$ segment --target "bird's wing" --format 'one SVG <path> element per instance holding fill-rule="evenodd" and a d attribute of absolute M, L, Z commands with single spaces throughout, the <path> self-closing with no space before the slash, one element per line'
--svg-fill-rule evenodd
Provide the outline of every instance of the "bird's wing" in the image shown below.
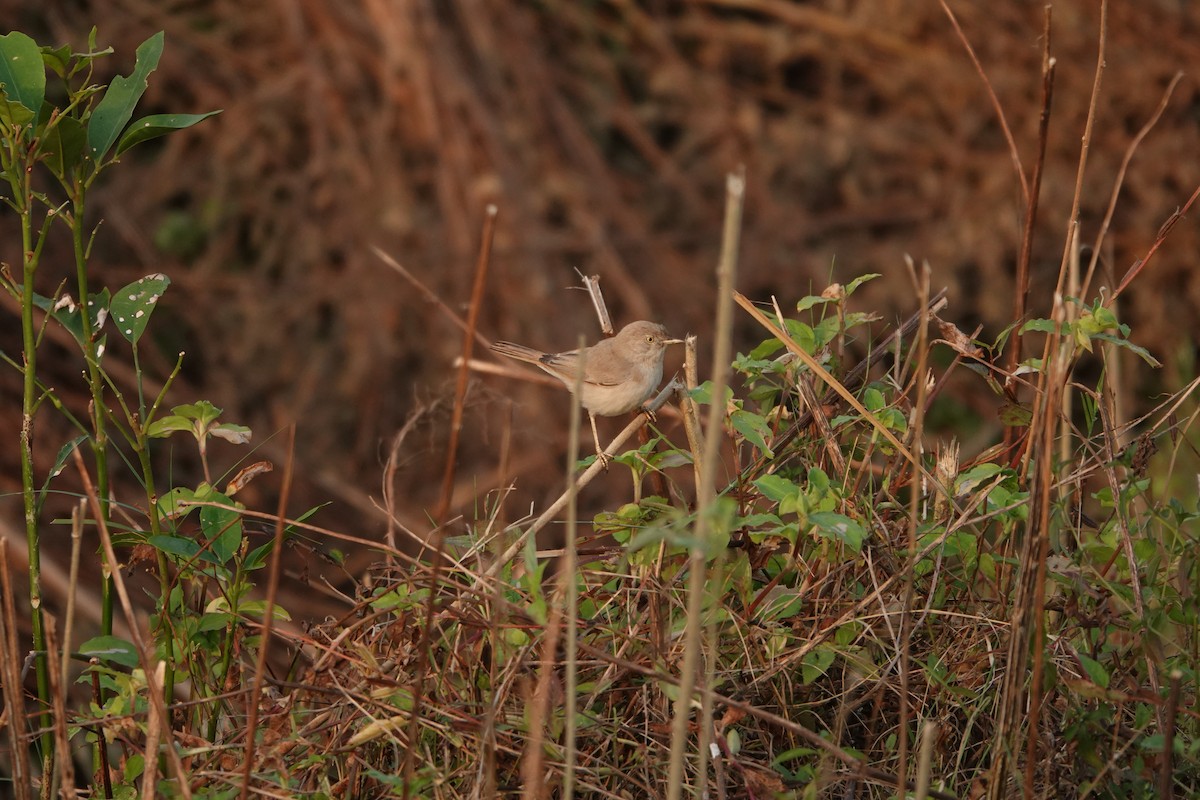
<path fill-rule="evenodd" d="M 586 375 L 585 383 L 600 386 L 612 386 L 621 384 L 629 378 L 629 366 L 626 360 L 616 357 L 604 346 L 613 340 L 609 339 L 587 349 L 585 364 Z M 574 376 L 578 368 L 579 360 L 579 350 L 555 354 L 549 354 L 540 359 L 543 363 Z"/>

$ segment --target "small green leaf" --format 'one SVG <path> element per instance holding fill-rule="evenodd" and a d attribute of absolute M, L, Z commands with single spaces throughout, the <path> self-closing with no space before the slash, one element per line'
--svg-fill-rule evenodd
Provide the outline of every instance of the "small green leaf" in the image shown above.
<path fill-rule="evenodd" d="M 773 454 L 766 440 L 766 436 L 771 433 L 771 427 L 769 423 L 763 416 L 737 408 L 730 415 L 730 425 L 761 452 L 769 458 L 773 458 Z"/>
<path fill-rule="evenodd" d="M 1144 348 L 1134 344 L 1125 339 L 1121 338 L 1105 333 L 1095 334 L 1094 338 L 1111 343 L 1128 350 L 1136 355 L 1152 367 L 1158 368 L 1163 365 Z"/>
<path fill-rule="evenodd" d="M 46 158 L 46 164 L 51 171 L 60 181 L 65 181 L 73 168 L 79 163 L 83 156 L 86 136 L 82 123 L 73 117 L 63 116 L 47 131 L 43 148 Z"/>
<path fill-rule="evenodd" d="M 60 450 L 57 456 L 54 464 L 49 473 L 47 481 L 52 478 L 60 474 L 64 467 L 67 460 L 77 447 L 88 438 L 86 435 L 80 435 L 67 442 Z"/>
<path fill-rule="evenodd" d="M 830 491 L 831 485 L 829 477 L 824 471 L 817 467 L 809 468 L 806 478 L 806 487 L 807 493 L 811 495 L 814 500 L 818 500 Z"/>
<path fill-rule="evenodd" d="M 209 632 L 217 630 L 224 630 L 228 628 L 229 623 L 235 619 L 233 615 L 227 612 L 210 612 L 202 615 L 197 628 L 197 632 Z"/>
<path fill-rule="evenodd" d="M 189 561 L 195 559 L 200 553 L 200 545 L 195 540 L 185 537 L 169 535 L 156 535 L 151 537 L 146 541 L 154 548 L 170 555 L 175 556 L 183 561 Z"/>
<path fill-rule="evenodd" d="M 215 437 L 220 438 L 235 444 L 247 444 L 251 440 L 252 434 L 251 429 L 245 426 L 231 423 L 223 423 L 209 428 L 209 434 Z"/>
<path fill-rule="evenodd" d="M 97 636 L 79 645 L 79 652 L 89 658 L 94 657 L 103 662 L 112 662 L 128 668 L 138 667 L 139 662 L 136 649 L 131 642 L 114 636 Z"/>
<path fill-rule="evenodd" d="M 808 515 L 808 520 L 822 537 L 841 541 L 854 551 L 859 552 L 866 537 L 866 532 L 859 523 L 844 515 L 832 512 L 815 512 Z"/>
<path fill-rule="evenodd" d="M 217 503 L 227 503 L 231 507 L 205 506 L 201 508 L 200 523 L 206 539 L 211 541 L 210 551 L 218 563 L 225 564 L 237 553 L 243 539 L 243 527 L 240 513 L 232 500 L 219 493 L 214 492 L 210 500 Z"/>
<path fill-rule="evenodd" d="M 864 392 L 862 398 L 862 403 L 867 410 L 873 413 L 877 413 L 886 406 L 886 401 L 882 393 L 877 388 L 869 387 Z"/>
<path fill-rule="evenodd" d="M 1077 655 L 1089 679 L 1094 683 L 1102 688 L 1108 688 L 1109 684 L 1109 676 L 1103 665 L 1097 661 L 1079 652 Z"/>
<path fill-rule="evenodd" d="M 853 279 L 850 283 L 845 286 L 844 292 L 847 297 L 851 295 L 865 282 L 872 280 L 881 276 L 881 273 L 868 273 Z"/>
<path fill-rule="evenodd" d="M 1057 325 L 1053 320 L 1047 319 L 1034 319 L 1024 324 L 1021 328 L 1021 333 L 1031 332 L 1054 333 L 1057 331 Z"/>
<path fill-rule="evenodd" d="M 752 481 L 753 485 L 768 499 L 774 502 L 779 503 L 785 500 L 794 498 L 799 492 L 799 487 L 794 483 L 776 474 L 768 474 Z"/>
<path fill-rule="evenodd" d="M 955 479 L 955 495 L 964 495 L 974 491 L 978 486 L 1006 469 L 1003 465 L 987 462 L 969 468 L 958 475 Z"/>
<path fill-rule="evenodd" d="M 999 412 L 999 418 L 1001 423 L 1007 427 L 1024 427 L 1029 425 L 1032 420 L 1032 411 L 1022 406 L 1010 403 L 1005 403 L 1001 408 Z"/>
<path fill-rule="evenodd" d="M 153 438 L 166 438 L 175 432 L 184 431 L 192 431 L 194 427 L 193 422 L 180 415 L 172 414 L 156 420 L 147 427 L 146 436 Z"/>
<path fill-rule="evenodd" d="M 709 404 L 712 400 L 712 385 L 711 381 L 705 381 L 694 389 L 690 390 L 690 396 L 697 404 Z M 725 389 L 725 399 L 727 404 L 733 398 L 733 392 L 732 388 L 727 386 Z"/>
<path fill-rule="evenodd" d="M 827 304 L 834 301 L 830 298 L 827 298 L 816 295 L 809 295 L 799 300 L 797 304 L 797 311 L 802 312 L 806 311 L 818 305 Z"/>
<path fill-rule="evenodd" d="M 264 615 L 266 608 L 266 600 L 252 600 L 246 602 L 241 605 L 239 610 L 245 615 L 261 619 Z M 291 621 L 291 616 L 282 606 L 274 605 L 272 615 L 274 620 Z"/>
<path fill-rule="evenodd" d="M 149 74 L 156 69 L 163 50 L 164 34 L 160 31 L 149 38 L 137 48 L 135 68 L 129 76 L 119 76 L 114 79 L 92 113 L 88 126 L 88 136 L 89 154 L 94 161 L 99 162 L 107 153 L 131 118 L 134 109 L 147 88 Z"/>
<path fill-rule="evenodd" d="M 122 288 L 114 294 L 110 308 L 110 313 L 120 334 L 135 345 L 142 335 L 157 302 L 170 283 L 170 279 L 165 275 L 159 273 L 144 277 Z"/>
<path fill-rule="evenodd" d="M 822 644 L 805 655 L 802 664 L 801 676 L 803 684 L 810 684 L 826 673 L 835 660 L 836 651 L 828 646 Z"/>
<path fill-rule="evenodd" d="M 40 48 L 43 61 L 45 67 L 52 70 L 61 78 L 66 78 L 68 67 L 72 53 L 69 45 L 64 45 L 58 48 L 53 48 L 48 46 L 44 46 Z"/>
<path fill-rule="evenodd" d="M 221 113 L 220 109 L 202 114 L 161 114 L 148 116 L 134 122 L 125 132 L 117 146 L 115 155 L 119 156 L 132 147 L 140 143 L 163 136 L 174 131 L 188 128 L 211 116 Z"/>

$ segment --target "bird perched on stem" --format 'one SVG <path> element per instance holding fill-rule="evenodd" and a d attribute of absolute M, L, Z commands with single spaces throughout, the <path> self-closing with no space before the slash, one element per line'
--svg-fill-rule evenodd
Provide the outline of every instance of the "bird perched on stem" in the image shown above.
<path fill-rule="evenodd" d="M 493 344 L 490 349 L 504 356 L 535 365 L 564 383 L 569 390 L 575 391 L 581 362 L 584 372 L 578 400 L 589 415 L 598 457 L 607 463 L 609 457 L 601 447 L 595 421 L 595 415 L 616 416 L 641 407 L 661 384 L 666 347 L 684 340 L 671 338 L 663 325 L 647 321 L 637 321 L 627 325 L 615 336 L 586 348 L 558 353 L 546 353 L 522 345 L 501 341 Z"/>

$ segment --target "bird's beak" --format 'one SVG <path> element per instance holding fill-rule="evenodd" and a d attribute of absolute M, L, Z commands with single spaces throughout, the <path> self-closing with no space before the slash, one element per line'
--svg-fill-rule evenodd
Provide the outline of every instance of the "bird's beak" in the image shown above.
<path fill-rule="evenodd" d="M 664 341 L 664 345 L 681 344 L 685 343 L 685 339 L 668 339 Z"/>

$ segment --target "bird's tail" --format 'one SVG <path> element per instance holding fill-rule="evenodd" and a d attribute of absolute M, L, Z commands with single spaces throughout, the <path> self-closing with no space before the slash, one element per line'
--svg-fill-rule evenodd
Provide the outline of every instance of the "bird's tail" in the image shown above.
<path fill-rule="evenodd" d="M 521 361 L 537 364 L 541 362 L 546 353 L 521 345 L 505 341 L 496 341 L 491 346 L 491 350 L 502 355 Z"/>

